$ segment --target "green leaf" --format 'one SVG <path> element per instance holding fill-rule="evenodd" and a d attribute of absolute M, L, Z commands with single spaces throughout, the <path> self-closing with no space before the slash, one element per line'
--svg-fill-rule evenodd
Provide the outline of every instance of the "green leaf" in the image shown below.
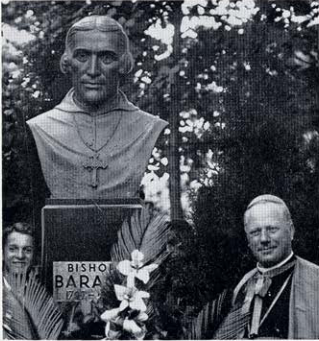
<path fill-rule="evenodd" d="M 168 218 L 166 215 L 160 214 L 154 217 L 151 216 L 147 208 L 142 208 L 142 212 L 136 211 L 130 219 L 125 220 L 121 228 L 118 233 L 118 239 L 117 243 L 113 245 L 111 252 L 111 260 L 118 262 L 127 259 L 131 259 L 131 252 L 137 249 L 144 254 L 144 259 L 145 263 L 154 262 L 158 264 L 166 257 L 167 251 L 167 245 L 169 238 L 170 226 Z"/>
<path fill-rule="evenodd" d="M 6 278 L 9 284 L 5 289 L 3 297 L 4 303 L 4 316 L 6 316 L 6 331 L 10 338 L 17 339 L 43 339 L 52 340 L 57 339 L 61 331 L 63 324 L 60 312 L 56 307 L 52 298 L 46 291 L 44 287 L 38 280 L 35 272 L 31 272 L 27 275 L 25 274 L 17 275 L 10 275 Z"/>

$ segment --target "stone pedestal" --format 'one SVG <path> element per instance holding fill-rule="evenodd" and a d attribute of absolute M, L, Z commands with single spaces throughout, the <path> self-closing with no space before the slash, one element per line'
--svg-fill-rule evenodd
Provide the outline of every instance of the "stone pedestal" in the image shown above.
<path fill-rule="evenodd" d="M 110 261 L 110 251 L 112 244 L 117 240 L 117 232 L 125 218 L 131 216 L 134 211 L 142 208 L 142 200 L 138 198 L 123 199 L 119 198 L 117 199 L 90 200 L 84 199 L 79 200 L 67 199 L 48 199 L 45 206 L 42 210 L 42 241 L 41 260 L 43 272 L 43 279 L 50 292 L 52 289 L 52 280 L 53 262 L 62 261 Z"/>

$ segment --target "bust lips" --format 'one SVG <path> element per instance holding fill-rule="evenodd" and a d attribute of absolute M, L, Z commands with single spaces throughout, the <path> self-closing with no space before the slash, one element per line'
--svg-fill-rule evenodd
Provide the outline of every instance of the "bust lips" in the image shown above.
<path fill-rule="evenodd" d="M 97 89 L 102 87 L 106 85 L 105 84 L 100 82 L 82 82 L 82 83 L 84 86 L 85 87 L 89 89 Z"/>

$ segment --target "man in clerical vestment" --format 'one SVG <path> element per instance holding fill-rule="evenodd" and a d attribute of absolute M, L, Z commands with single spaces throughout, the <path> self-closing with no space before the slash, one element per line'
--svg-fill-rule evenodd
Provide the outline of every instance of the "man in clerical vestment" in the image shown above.
<path fill-rule="evenodd" d="M 221 324 L 214 336 L 217 339 L 265 338 L 270 339 L 319 339 L 319 267 L 295 255 L 292 249 L 292 242 L 294 235 L 294 227 L 289 210 L 284 201 L 274 195 L 260 195 L 249 204 L 244 216 L 244 223 L 249 247 L 257 261 L 257 267 L 245 275 L 234 290 L 231 310 Z"/>
<path fill-rule="evenodd" d="M 27 123 L 32 133 L 36 148 L 29 147 L 29 151 L 35 149 L 39 157 L 30 155 L 30 161 L 34 165 L 40 164 L 45 183 L 40 192 L 47 189 L 48 195 L 52 198 L 77 199 L 131 198 L 138 196 L 141 180 L 155 144 L 167 122 L 153 115 L 144 112 L 130 102 L 119 88 L 120 77 L 127 75 L 133 69 L 133 60 L 129 48 L 129 40 L 121 25 L 107 16 L 89 16 L 74 24 L 67 33 L 65 51 L 61 59 L 61 71 L 71 77 L 73 86 L 59 105 L 51 110 L 31 119 Z M 35 184 L 41 182 L 40 176 L 33 180 Z M 41 194 L 35 193 L 35 197 Z"/>

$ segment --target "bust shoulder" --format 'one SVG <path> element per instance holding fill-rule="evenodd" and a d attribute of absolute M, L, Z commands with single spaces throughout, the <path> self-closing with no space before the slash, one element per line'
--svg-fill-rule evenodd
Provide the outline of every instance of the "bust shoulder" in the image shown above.
<path fill-rule="evenodd" d="M 69 113 L 53 108 L 53 109 L 38 115 L 27 121 L 27 123 L 31 129 L 35 129 L 40 128 L 46 130 L 53 128 L 58 124 L 67 124 L 71 122 L 72 118 Z"/>
<path fill-rule="evenodd" d="M 155 128 L 155 127 L 159 127 L 159 129 L 162 129 L 168 125 L 168 122 L 164 120 L 159 117 L 146 112 L 136 107 L 136 111 L 132 113 L 130 113 L 131 118 L 134 120 L 136 124 L 140 124 L 144 126 L 149 126 Z"/>

